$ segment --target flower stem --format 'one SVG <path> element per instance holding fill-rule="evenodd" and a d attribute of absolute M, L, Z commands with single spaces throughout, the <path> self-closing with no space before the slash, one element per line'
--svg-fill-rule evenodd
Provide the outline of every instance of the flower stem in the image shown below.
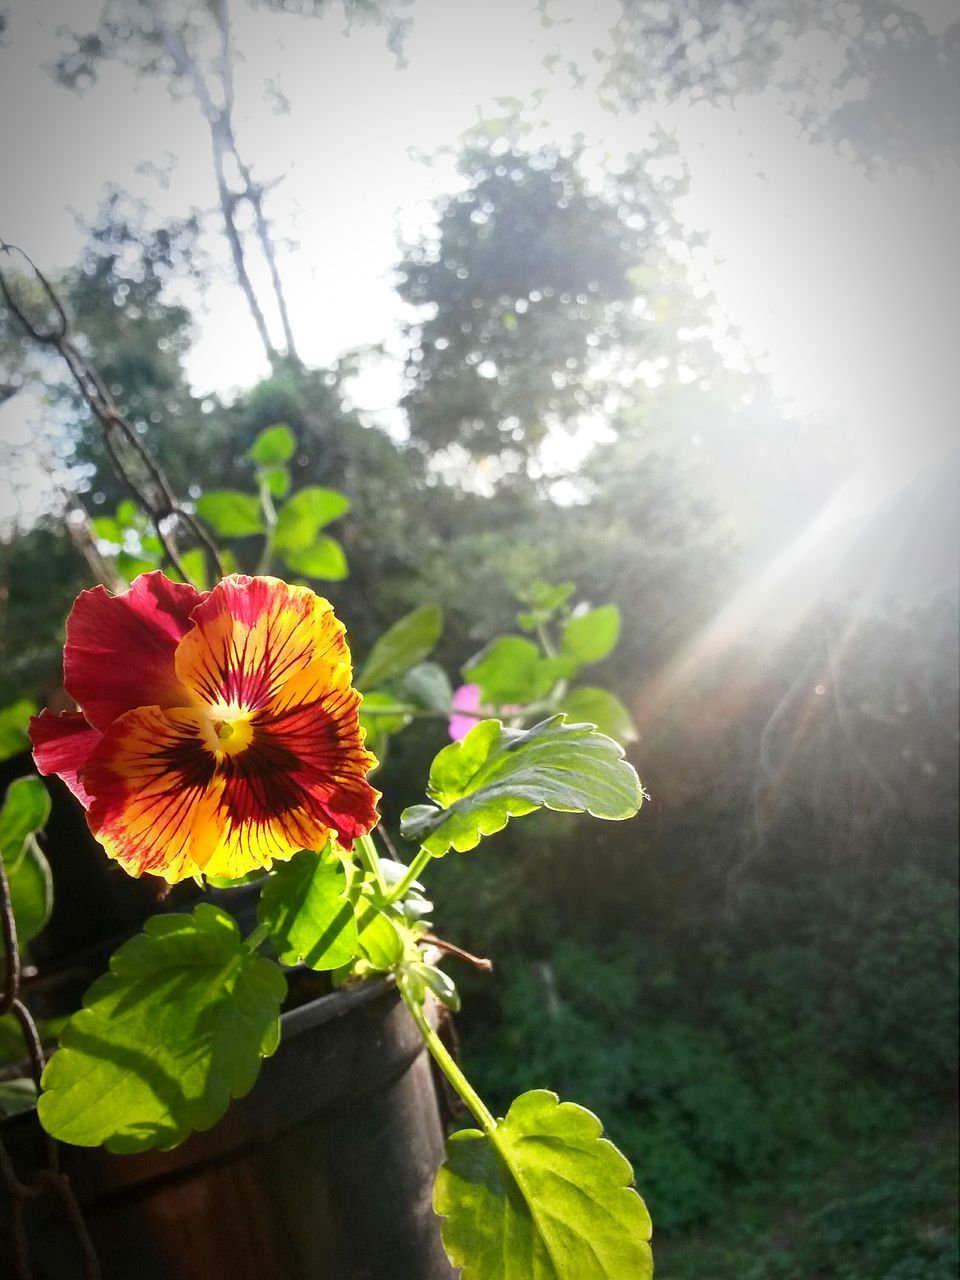
<path fill-rule="evenodd" d="M 270 932 L 267 926 L 261 924 L 254 929 L 248 937 L 244 939 L 244 944 L 249 950 L 253 951 L 257 949 L 264 940 L 268 937 Z"/>
<path fill-rule="evenodd" d="M 388 902 L 398 901 L 403 898 L 424 869 L 432 859 L 432 855 L 425 848 L 421 848 L 402 877 L 394 886 L 388 895 Z"/>
<path fill-rule="evenodd" d="M 366 834 L 357 838 L 356 842 L 361 863 L 366 871 L 372 876 L 383 899 L 389 900 L 390 892 L 382 872 L 379 856 L 371 834 Z"/>
<path fill-rule="evenodd" d="M 429 1021 L 421 1004 L 407 993 L 402 982 L 399 986 L 401 994 L 431 1054 L 485 1135 L 492 1138 L 497 1127 L 497 1121 L 473 1088 Z"/>
<path fill-rule="evenodd" d="M 263 545 L 256 572 L 261 575 L 269 573 L 273 557 L 274 542 L 277 525 L 277 514 L 265 475 L 259 477 L 259 494 L 266 530 Z"/>

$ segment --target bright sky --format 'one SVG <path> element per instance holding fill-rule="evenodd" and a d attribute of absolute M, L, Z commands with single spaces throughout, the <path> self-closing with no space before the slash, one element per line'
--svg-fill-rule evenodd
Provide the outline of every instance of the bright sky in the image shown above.
<path fill-rule="evenodd" d="M 415 0 L 406 69 L 398 69 L 377 28 L 359 28 L 345 38 L 340 21 L 278 17 L 237 5 L 237 39 L 248 59 L 238 70 L 240 145 L 260 177 L 284 176 L 268 206 L 281 242 L 281 264 L 302 356 L 309 362 L 328 363 L 349 348 L 385 340 L 395 348 L 402 309 L 390 282 L 400 231 L 411 237 L 429 216 L 430 201 L 454 182 L 449 160 L 427 165 L 421 158 L 449 146 L 502 96 L 527 100 L 542 87 L 542 112 L 559 140 L 578 132 L 615 158 L 641 143 L 651 122 L 605 114 L 590 95 L 553 82 L 541 63 L 551 44 L 580 57 L 601 41 L 616 9 L 611 0 L 557 0 L 551 10 L 570 19 L 543 32 L 535 5 L 515 0 Z M 934 451 L 946 439 L 952 365 L 960 345 L 956 319 L 960 272 L 951 217 L 960 185 L 956 168 L 933 182 L 911 171 L 870 180 L 827 147 L 810 145 L 774 98 L 766 94 L 733 107 L 679 107 L 657 117 L 676 134 L 692 180 L 682 215 L 711 238 L 697 265 L 753 351 L 764 354 L 779 391 L 800 410 L 848 420 L 865 438 Z M 215 203 L 206 134 L 192 99 L 174 104 L 161 83 L 107 66 L 98 84 L 81 98 L 55 86 L 45 72 L 67 7 L 75 30 L 94 25 L 99 0 L 13 0 L 9 48 L 0 51 L 0 103 L 7 126 L 0 142 L 0 234 L 22 245 L 51 272 L 73 262 L 83 240 L 76 217 L 91 219 L 108 181 L 143 197 L 164 216 Z M 205 293 L 189 374 L 197 389 L 223 392 L 249 385 L 267 370 L 255 333 L 235 286 L 224 280 Z M 368 377 L 356 389 L 357 400 L 371 411 L 390 406 L 399 386 L 396 365 Z M 276 115 L 264 103 L 263 82 L 275 74 L 291 109 Z M 914 0 L 935 27 L 949 11 L 949 0 Z M 12 438 L 23 410 L 16 402 L 0 415 L 0 435 Z M 212 233 L 208 247 L 222 262 L 227 251 Z M 829 70 L 828 49 L 809 52 Z"/>

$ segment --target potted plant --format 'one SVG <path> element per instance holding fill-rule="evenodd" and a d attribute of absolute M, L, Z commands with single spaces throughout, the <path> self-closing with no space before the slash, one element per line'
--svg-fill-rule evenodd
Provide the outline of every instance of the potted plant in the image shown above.
<path fill-rule="evenodd" d="M 628 715 L 611 694 L 575 681 L 616 644 L 619 618 L 613 606 L 570 610 L 571 585 L 533 584 L 518 622 L 524 635 L 500 636 L 466 665 L 458 694 L 427 658 L 439 633 L 439 611 L 418 609 L 381 636 L 354 678 L 346 631 L 326 599 L 266 571 L 279 559 L 297 577 L 343 576 L 342 551 L 324 530 L 349 504 L 332 490 L 306 489 L 287 497 L 293 434 L 280 423 L 254 441 L 258 494 L 204 494 L 193 512 L 143 499 L 154 530 L 131 502 L 95 529 L 101 551 L 121 532 L 115 563 L 130 587 L 82 592 L 67 621 L 63 684 L 79 709 L 33 717 L 29 731 L 37 766 L 70 788 L 105 856 L 139 882 L 194 887 L 193 898 L 168 904 L 119 947 L 67 1022 L 50 1028 L 59 1042 L 47 1064 L 20 995 L 15 926 L 28 943 L 48 912 L 48 879 L 35 836 L 47 817 L 45 796 L 34 778 L 14 784 L 0 818 L 6 987 L 2 1011 L 12 1014 L 40 1089 L 35 1106 L 4 1122 L 2 1159 L 15 1275 L 32 1263 L 39 1274 L 167 1277 L 268 1275 L 433 1280 L 459 1269 L 465 1280 L 536 1276 L 549 1280 L 624 1280 L 651 1275 L 650 1221 L 627 1164 L 590 1112 L 543 1089 L 525 1093 L 498 1119 L 480 1098 L 438 1030 L 438 1009 L 459 1007 L 455 983 L 436 962 L 424 887 L 435 859 L 470 852 L 509 822 L 543 807 L 621 821 L 638 812 L 643 790 L 618 741 L 632 732 Z M 449 717 L 452 738 L 431 765 L 424 803 L 405 809 L 399 826 L 412 856 L 400 863 L 379 843 L 377 793 L 369 778 L 391 735 L 425 713 Z M 212 573 L 199 549 L 181 554 L 164 522 L 172 514 L 203 535 L 260 532 L 263 549 L 253 573 Z M 442 1142 L 424 1047 L 473 1122 Z M 100 382 L 80 383 L 104 426 L 124 425 Z M 428 1205 L 442 1222 L 442 1248 Z"/>

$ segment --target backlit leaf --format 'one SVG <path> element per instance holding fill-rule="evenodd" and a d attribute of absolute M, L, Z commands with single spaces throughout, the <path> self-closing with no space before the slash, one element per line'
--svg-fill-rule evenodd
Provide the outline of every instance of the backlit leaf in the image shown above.
<path fill-rule="evenodd" d="M 434 662 L 422 662 L 415 665 L 400 679 L 398 687 L 403 696 L 403 700 L 422 708 L 446 713 L 450 710 L 453 694 L 449 679 L 444 669 Z"/>
<path fill-rule="evenodd" d="M 277 966 L 247 949 L 231 916 L 209 904 L 200 904 L 193 913 L 157 916 L 147 922 L 144 932 L 124 944 L 112 957 L 110 970 L 87 991 L 83 1007 L 61 1031 L 60 1045 L 45 1069 L 38 1109 L 42 1126 L 55 1137 L 82 1146 L 104 1145 L 114 1153 L 173 1148 L 195 1130 L 207 1130 L 222 1117 L 232 1097 L 243 1096 L 256 1081 L 262 1058 L 275 1052 L 279 1039 L 279 1012 L 287 984 Z"/>
<path fill-rule="evenodd" d="M 442 614 L 438 607 L 431 605 L 416 610 L 404 616 L 378 639 L 367 658 L 356 681 L 357 687 L 362 690 L 371 688 L 401 675 L 427 656 L 439 639 L 442 629 Z"/>
<path fill-rule="evenodd" d="M 288 862 L 278 864 L 261 891 L 258 910 L 258 921 L 267 927 L 282 962 L 291 966 L 302 962 L 316 970 L 331 970 L 348 963 L 356 953 L 357 929 L 353 906 L 345 896 L 346 883 L 342 864 L 334 857 L 303 850 Z"/>
<path fill-rule="evenodd" d="M 49 919 L 53 898 L 52 878 L 47 861 L 35 840 L 35 835 L 46 823 L 50 810 L 49 796 L 42 782 L 36 777 L 19 778 L 10 784 L 0 812 L 0 851 L 6 872 L 19 943 L 21 947 L 40 932 Z"/>
<path fill-rule="evenodd" d="M 619 636 L 621 619 L 619 609 L 614 605 L 605 605 L 569 619 L 563 628 L 562 643 L 563 651 L 584 663 L 597 662 L 609 655 L 616 646 Z"/>
<path fill-rule="evenodd" d="M 264 528 L 259 498 L 236 490 L 221 490 L 204 493 L 196 502 L 197 515 L 220 536 L 235 537 L 263 534 Z"/>
<path fill-rule="evenodd" d="M 645 1205 L 631 1185 L 633 1172 L 627 1160 L 602 1134 L 601 1122 L 590 1112 L 574 1103 L 561 1103 L 551 1091 L 535 1090 L 517 1097 L 491 1138 L 474 1129 L 458 1131 L 447 1140 L 447 1159 L 436 1178 L 434 1210 L 443 1217 L 442 1240 L 452 1263 L 463 1268 L 459 1280 L 638 1280 L 649 1280 L 654 1272 L 650 1247 L 651 1223 Z"/>
<path fill-rule="evenodd" d="M 277 424 L 260 432 L 249 449 L 247 456 L 253 461 L 263 466 L 271 466 L 286 462 L 292 457 L 296 447 L 296 442 L 292 430 L 285 424 Z"/>
<path fill-rule="evenodd" d="M 585 724 L 564 724 L 564 715 L 554 716 L 526 730 L 506 729 L 496 720 L 481 721 L 462 741 L 447 745 L 433 760 L 427 791 L 434 804 L 413 806 L 401 815 L 401 831 L 406 838 L 418 841 L 437 857 L 452 847 L 460 852 L 474 848 L 483 836 L 502 830 L 511 816 L 522 816 L 542 806 L 559 811 L 586 811 L 597 817 L 618 820 L 634 816 L 642 801 L 642 789 L 633 767 L 624 759 L 620 745 Z"/>
<path fill-rule="evenodd" d="M 200 547 L 194 547 L 180 553 L 180 560 L 190 583 L 201 590 L 208 590 L 210 586 L 206 553 Z"/>
<path fill-rule="evenodd" d="M 628 711 L 614 695 L 605 689 L 590 687 L 578 687 L 568 692 L 561 701 L 560 708 L 571 721 L 594 723 L 599 731 L 623 744 L 635 741 L 638 735 Z"/>
<path fill-rule="evenodd" d="M 556 678 L 554 669 L 546 664 L 536 644 L 521 636 L 501 636 L 491 642 L 463 668 L 463 675 L 468 682 L 480 686 L 482 703 L 498 706 L 513 704 L 522 704 L 543 696 L 549 692 Z"/>
<path fill-rule="evenodd" d="M 319 535 L 309 546 L 301 550 L 286 549 L 279 553 L 289 569 L 311 578 L 332 581 L 340 581 L 348 575 L 347 559 L 340 543 L 333 538 L 325 535 Z"/>
<path fill-rule="evenodd" d="M 348 511 L 351 504 L 349 498 L 338 491 L 314 486 L 300 490 L 287 500 L 279 512 L 275 536 L 275 548 L 282 554 L 306 551 L 315 543 L 319 530 Z"/>
<path fill-rule="evenodd" d="M 288 495 L 291 484 L 291 477 L 287 468 L 283 466 L 275 466 L 263 469 L 258 472 L 258 479 L 266 485 L 268 491 L 273 499 L 282 499 Z"/>
<path fill-rule="evenodd" d="M 364 898 L 358 906 L 357 919 L 359 929 L 358 949 L 373 970 L 388 971 L 403 959 L 405 948 L 404 932 L 399 922 Z"/>
<path fill-rule="evenodd" d="M 30 743 L 27 733 L 27 726 L 31 717 L 37 713 L 36 704 L 28 699 L 19 700 L 0 709 L 0 761 L 5 760 L 18 753 L 29 750 Z"/>

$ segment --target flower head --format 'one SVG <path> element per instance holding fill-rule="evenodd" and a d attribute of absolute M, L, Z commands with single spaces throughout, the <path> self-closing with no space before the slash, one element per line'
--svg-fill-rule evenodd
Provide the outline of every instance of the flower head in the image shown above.
<path fill-rule="evenodd" d="M 351 686 L 351 663 L 343 627 L 325 599 L 274 578 L 232 575 L 204 594 L 154 572 L 138 577 L 129 590 L 113 597 L 101 587 L 80 594 L 68 619 L 63 682 L 81 711 L 55 715 L 46 710 L 30 723 L 35 759 L 42 773 L 58 773 L 86 807 L 89 826 L 108 854 L 133 875 L 156 874 L 172 883 L 197 874 L 232 877 L 290 858 L 302 848 L 320 849 L 331 834 L 346 845 L 376 825 L 378 793 L 365 778 L 377 761 L 364 747 L 358 720 L 359 695 Z"/>

